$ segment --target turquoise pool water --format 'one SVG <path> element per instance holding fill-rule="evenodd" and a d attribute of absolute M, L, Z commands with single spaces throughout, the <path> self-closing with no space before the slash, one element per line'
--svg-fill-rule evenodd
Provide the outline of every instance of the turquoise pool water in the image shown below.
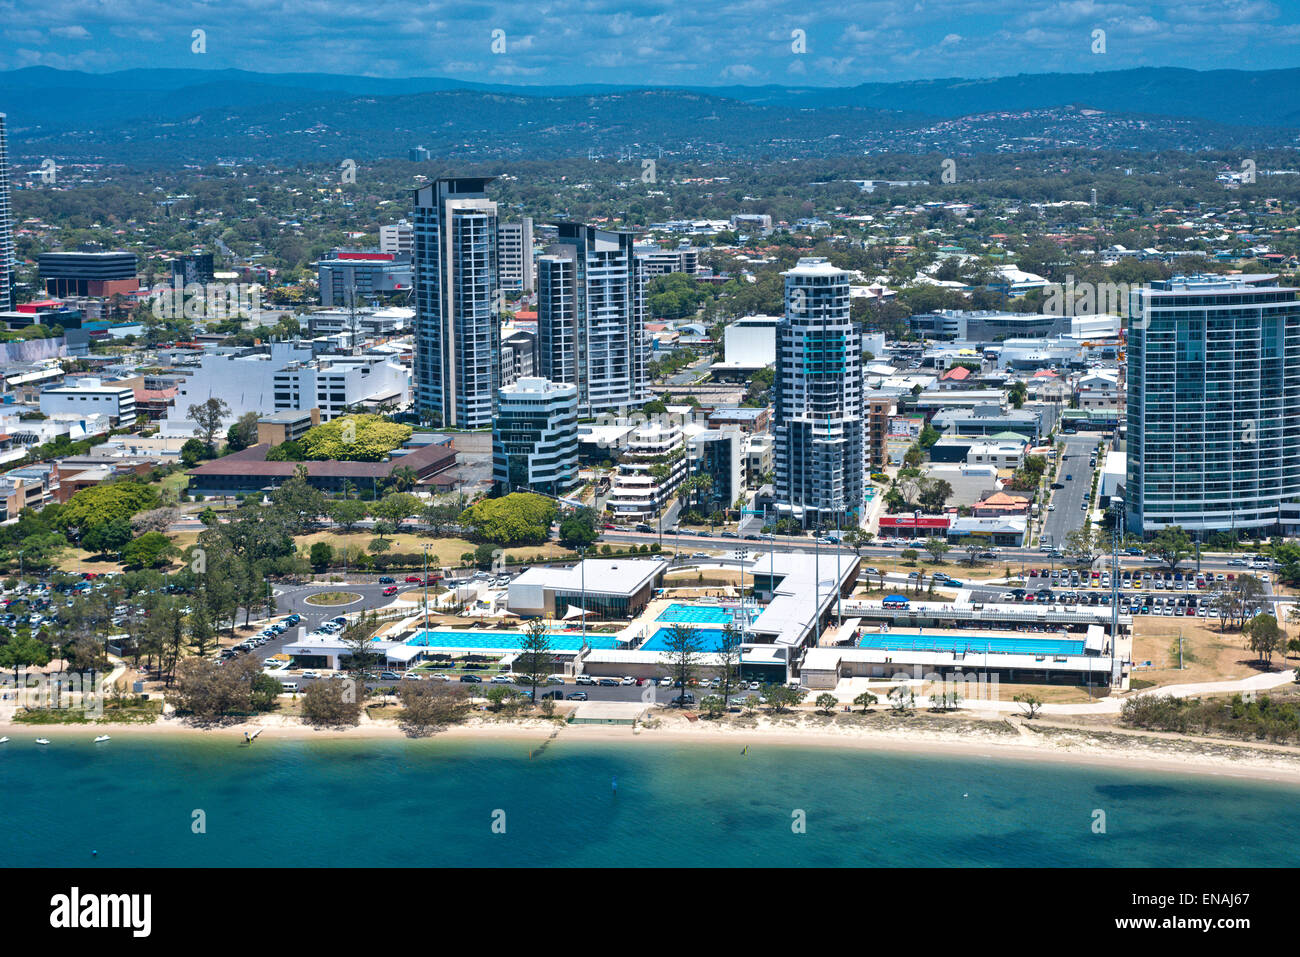
<path fill-rule="evenodd" d="M 710 629 L 696 628 L 694 630 L 701 640 L 701 650 L 705 652 L 715 652 L 720 648 L 723 632 L 718 629 Z M 660 652 L 668 650 L 667 640 L 672 628 L 662 628 L 657 631 L 641 646 L 639 650 Z"/>
<path fill-rule="evenodd" d="M 675 603 L 666 608 L 657 618 L 658 621 L 670 623 L 709 624 L 721 625 L 733 620 L 733 616 L 730 610 L 714 605 L 705 605 L 701 606 Z"/>
<path fill-rule="evenodd" d="M 1055 638 L 1029 638 L 986 637 L 977 635 L 959 636 L 932 636 L 913 634 L 890 633 L 864 635 L 859 642 L 859 647 L 886 650 L 913 650 L 978 653 L 1002 653 L 1060 655 L 1080 655 L 1084 653 L 1084 641 Z"/>
<path fill-rule="evenodd" d="M 521 651 L 522 634 L 514 632 L 464 632 L 420 631 L 404 643 L 410 646 L 462 649 L 489 649 L 507 651 Z M 553 650 L 576 651 L 582 647 L 582 637 L 580 632 L 567 632 L 548 635 Z M 612 649 L 618 646 L 613 635 L 587 632 L 587 644 L 596 649 Z"/>

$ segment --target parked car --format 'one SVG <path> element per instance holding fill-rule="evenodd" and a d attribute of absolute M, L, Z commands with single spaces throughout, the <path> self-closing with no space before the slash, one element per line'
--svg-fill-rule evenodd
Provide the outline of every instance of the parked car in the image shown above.
<path fill-rule="evenodd" d="M 482 678 L 476 675 L 470 674 L 465 674 L 460 676 L 459 681 L 463 683 L 482 683 Z"/>
<path fill-rule="evenodd" d="M 693 705 L 695 702 L 694 694 L 687 692 L 673 697 L 670 703 L 675 706 L 680 706 Z"/>
<path fill-rule="evenodd" d="M 577 691 L 570 693 L 566 696 L 568 700 L 581 701 L 587 701 L 589 697 L 587 692 L 583 691 Z"/>
<path fill-rule="evenodd" d="M 491 683 L 505 684 L 506 683 L 513 683 L 517 680 L 514 675 L 507 673 L 499 673 L 490 679 Z"/>
<path fill-rule="evenodd" d="M 597 684 L 601 686 L 612 687 L 616 687 L 620 685 L 620 680 L 615 678 L 610 678 L 602 678 L 598 680 Z"/>

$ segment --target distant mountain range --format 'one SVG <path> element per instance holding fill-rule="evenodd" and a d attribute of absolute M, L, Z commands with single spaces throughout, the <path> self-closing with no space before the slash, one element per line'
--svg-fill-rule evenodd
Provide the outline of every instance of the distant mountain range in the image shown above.
<path fill-rule="evenodd" d="M 8 113 L 12 152 L 17 156 L 170 164 L 246 157 L 269 161 L 312 161 L 344 156 L 403 159 L 411 146 L 425 145 L 437 156 L 468 158 L 548 157 L 642 149 L 697 155 L 833 155 L 893 151 L 923 152 L 1044 149 L 1071 146 L 1141 150 L 1294 146 L 1300 143 L 1300 69 L 1252 72 L 1139 69 L 1087 74 L 1047 74 L 866 84 L 840 88 L 778 86 L 650 89 L 601 85 L 536 87 L 477 84 L 437 77 L 392 79 L 321 74 L 270 74 L 233 70 L 147 69 L 98 74 L 34 67 L 0 73 L 0 111 Z"/>

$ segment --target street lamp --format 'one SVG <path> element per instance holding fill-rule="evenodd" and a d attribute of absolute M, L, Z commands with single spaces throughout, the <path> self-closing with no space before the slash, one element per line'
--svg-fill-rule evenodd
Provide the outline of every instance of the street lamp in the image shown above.
<path fill-rule="evenodd" d="M 734 551 L 735 558 L 740 562 L 740 598 L 742 629 L 742 636 L 747 636 L 748 617 L 745 598 L 744 575 L 744 562 L 747 560 L 749 552 L 748 548 L 742 546 Z"/>

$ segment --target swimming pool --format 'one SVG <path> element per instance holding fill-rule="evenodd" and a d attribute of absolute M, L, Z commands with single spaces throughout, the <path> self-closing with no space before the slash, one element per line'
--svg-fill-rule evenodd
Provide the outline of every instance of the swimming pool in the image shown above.
<path fill-rule="evenodd" d="M 659 614 L 656 620 L 671 623 L 704 624 L 712 624 L 721 625 L 733 620 L 733 615 L 730 610 L 716 605 L 694 605 L 674 603 Z"/>
<path fill-rule="evenodd" d="M 701 642 L 701 652 L 715 652 L 719 650 L 723 634 L 722 630 L 696 628 L 695 631 Z M 662 652 L 668 650 L 668 638 L 673 629 L 665 627 L 655 632 L 638 650 Z"/>
<path fill-rule="evenodd" d="M 935 636 L 893 633 L 881 634 L 868 633 L 862 637 L 858 646 L 864 648 L 887 650 L 914 650 L 952 652 L 957 651 L 975 654 L 990 653 L 1005 653 L 1047 655 L 1083 655 L 1085 641 L 1056 638 L 1016 638 L 969 635 L 963 636 Z"/>
<path fill-rule="evenodd" d="M 406 641 L 405 645 L 422 647 L 492 649 L 506 651 L 521 651 L 523 634 L 515 632 L 494 632 L 490 631 L 464 632 L 420 631 Z M 582 645 L 582 634 L 575 631 L 548 635 L 552 651 L 579 651 Z M 613 635 L 587 632 L 587 644 L 594 649 L 612 649 L 618 646 Z"/>

